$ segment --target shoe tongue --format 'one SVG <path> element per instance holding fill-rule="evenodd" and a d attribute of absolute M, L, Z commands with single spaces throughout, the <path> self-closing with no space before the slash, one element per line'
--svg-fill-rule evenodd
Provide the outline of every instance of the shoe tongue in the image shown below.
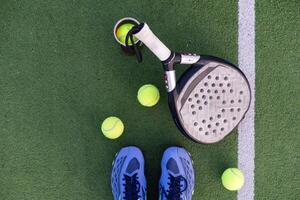
<path fill-rule="evenodd" d="M 140 164 L 139 161 L 135 158 L 133 158 L 133 160 L 132 158 L 128 164 L 127 169 L 126 167 L 126 172 L 129 174 L 131 174 L 137 170 L 141 169 L 140 168 Z"/>
<path fill-rule="evenodd" d="M 179 169 L 177 164 L 175 160 L 176 159 L 170 158 L 168 161 L 166 166 L 169 172 L 170 172 L 174 175 L 180 174 L 179 173 Z"/>

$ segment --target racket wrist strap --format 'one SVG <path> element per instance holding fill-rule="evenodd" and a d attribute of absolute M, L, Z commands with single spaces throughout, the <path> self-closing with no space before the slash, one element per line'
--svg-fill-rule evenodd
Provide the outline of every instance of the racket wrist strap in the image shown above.
<path fill-rule="evenodd" d="M 142 56 L 141 51 L 139 46 L 140 44 L 140 42 L 135 43 L 134 39 L 133 39 L 135 28 L 134 26 L 128 33 L 126 36 L 125 40 L 126 48 L 133 50 L 133 51 L 136 56 L 137 61 L 138 63 L 142 62 Z M 130 42 L 132 45 L 129 45 L 129 40 Z"/>

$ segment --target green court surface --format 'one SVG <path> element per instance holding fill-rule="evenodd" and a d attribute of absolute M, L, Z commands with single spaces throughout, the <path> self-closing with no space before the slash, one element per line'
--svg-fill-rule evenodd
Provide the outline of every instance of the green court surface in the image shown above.
<path fill-rule="evenodd" d="M 192 154 L 196 172 L 196 185 L 194 199 L 236 199 L 237 193 L 227 191 L 221 186 L 220 175 L 224 169 L 231 166 L 237 166 L 237 136 L 236 131 L 220 143 L 212 145 L 201 145 L 188 140 L 178 131 L 169 112 L 163 78 L 163 72 L 160 62 L 147 48 L 143 49 L 143 64 L 138 64 L 133 57 L 125 56 L 115 41 L 112 30 L 115 22 L 126 16 L 131 16 L 148 23 L 152 29 L 171 49 L 213 55 L 227 59 L 234 63 L 238 62 L 238 1 L 230 1 L 189 0 L 183 1 L 114 1 L 86 0 L 82 1 L 60 0 L 34 0 L 28 1 L 0 0 L 0 184 L 0 199 L 7 200 L 25 199 L 32 200 L 49 199 L 95 199 L 108 200 L 112 199 L 110 184 L 111 164 L 115 154 L 121 147 L 129 145 L 139 146 L 143 151 L 146 162 L 146 172 L 148 184 L 148 199 L 158 199 L 158 181 L 160 174 L 160 159 L 164 149 L 172 145 L 184 146 Z M 256 2 L 256 74 L 255 129 L 256 133 L 255 176 L 255 199 L 297 199 L 300 195 L 299 163 L 300 79 L 300 36 L 299 9 L 300 5 L 298 1 L 283 1 L 279 4 L 273 1 L 261 0 Z M 125 125 L 125 131 L 122 137 L 116 140 L 108 140 L 100 132 L 100 124 L 107 116 L 115 115 L 121 118 Z M 138 88 L 145 83 L 152 83 L 159 88 L 161 96 L 159 104 L 152 108 L 141 107 L 136 98 Z M 182 72 L 187 68 L 178 66 L 178 72 Z"/>

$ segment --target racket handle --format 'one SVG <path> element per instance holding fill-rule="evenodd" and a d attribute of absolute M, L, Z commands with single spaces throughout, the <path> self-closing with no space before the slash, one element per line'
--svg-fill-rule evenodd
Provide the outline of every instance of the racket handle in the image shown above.
<path fill-rule="evenodd" d="M 142 23 L 144 24 L 140 24 L 140 28 L 137 33 L 136 31 L 134 34 L 135 36 L 136 37 L 141 41 L 158 57 L 160 61 L 164 61 L 168 59 L 170 57 L 171 53 L 171 51 L 157 38 L 146 23 Z"/>

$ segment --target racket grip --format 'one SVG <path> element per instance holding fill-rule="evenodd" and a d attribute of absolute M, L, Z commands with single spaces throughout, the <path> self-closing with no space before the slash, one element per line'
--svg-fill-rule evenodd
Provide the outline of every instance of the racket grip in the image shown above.
<path fill-rule="evenodd" d="M 168 59 L 171 54 L 171 51 L 157 38 L 146 23 L 143 23 L 139 31 L 134 33 L 135 37 L 136 37 L 141 41 L 158 57 L 160 61 L 164 61 Z"/>

